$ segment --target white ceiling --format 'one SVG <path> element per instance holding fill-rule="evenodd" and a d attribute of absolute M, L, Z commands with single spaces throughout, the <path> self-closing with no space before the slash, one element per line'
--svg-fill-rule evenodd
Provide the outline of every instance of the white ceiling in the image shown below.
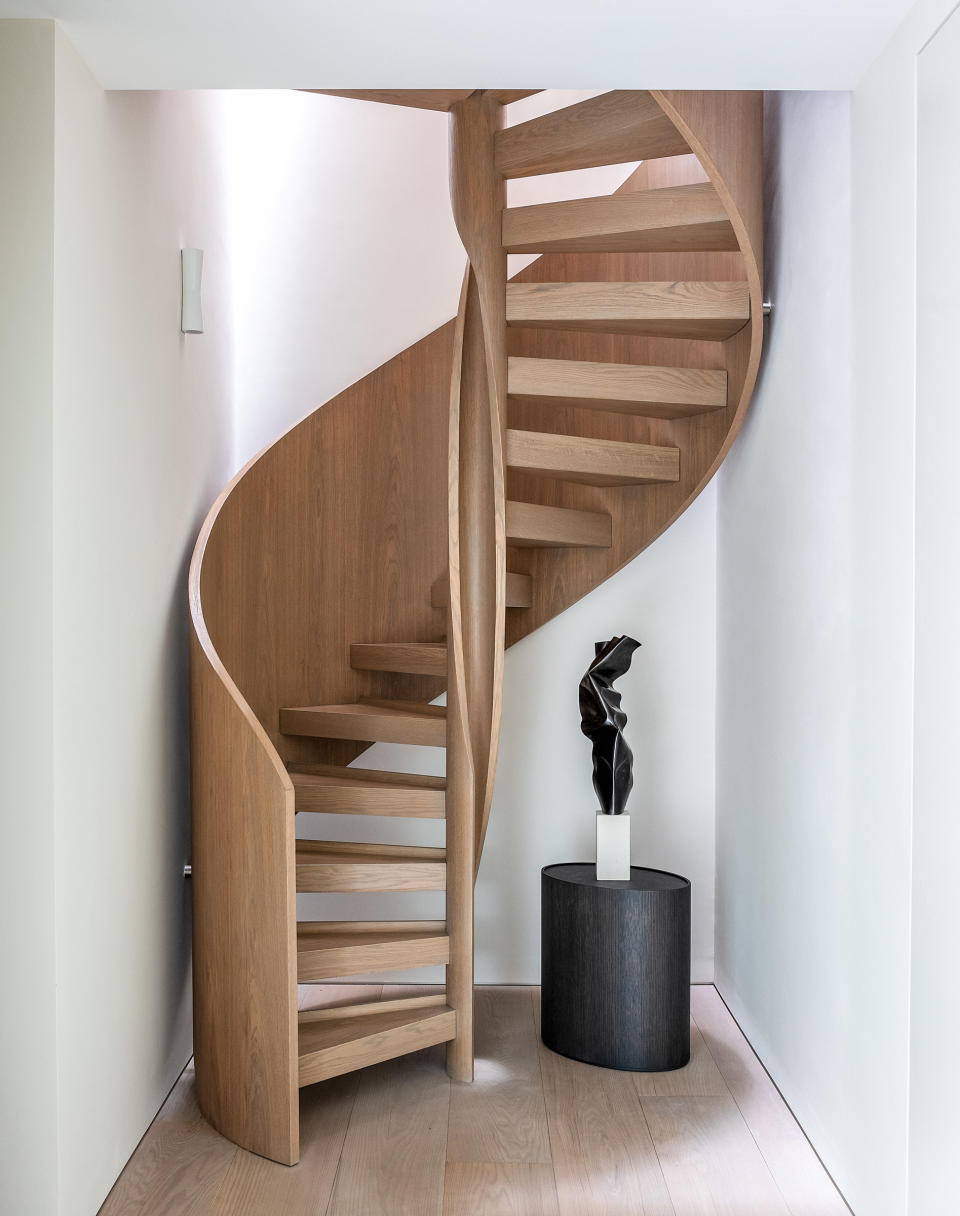
<path fill-rule="evenodd" d="M 911 5 L 911 0 L 575 0 L 421 0 L 0 0 L 0 17 L 56 17 L 105 88 L 325 87 L 526 87 L 603 88 L 620 87 L 852 89 Z"/>

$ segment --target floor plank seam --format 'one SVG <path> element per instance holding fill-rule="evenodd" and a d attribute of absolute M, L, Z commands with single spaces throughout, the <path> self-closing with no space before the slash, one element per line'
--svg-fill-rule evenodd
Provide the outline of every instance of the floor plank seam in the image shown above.
<path fill-rule="evenodd" d="M 343 1150 L 353 1119 L 359 1094 L 360 1086 L 359 1077 L 353 1087 L 349 1114 L 344 1124 L 344 1129 L 338 1150 L 336 1167 L 324 1209 L 323 1216 L 330 1216 L 340 1176 L 343 1160 Z"/>
<path fill-rule="evenodd" d="M 712 1060 L 724 1084 L 726 1090 L 737 1109 L 740 1118 L 754 1143 L 775 1187 L 780 1195 L 787 1213 L 791 1216 L 802 1216 L 802 1213 L 795 1213 L 756 1135 L 752 1126 L 735 1094 L 727 1081 L 720 1063 L 712 1053 L 706 1036 L 693 1015 L 691 1015 L 693 1021 L 697 1028 L 703 1042 L 705 1049 Z"/>
<path fill-rule="evenodd" d="M 557 1204 L 557 1212 L 562 1213 L 560 1185 L 557 1175 L 556 1162 L 555 1140 L 551 1127 L 551 1122 L 547 1105 L 543 1071 L 542 1052 L 545 1048 L 540 1037 L 537 1003 L 539 994 L 535 988 L 531 988 L 529 994 L 531 1015 L 536 1043 L 538 1072 L 540 1077 L 540 1086 L 543 1103 L 547 1137 L 550 1150 L 550 1166 L 553 1177 Z"/>
<path fill-rule="evenodd" d="M 447 1210 L 447 1197 L 449 1166 L 450 1125 L 453 1102 L 453 1081 L 451 1077 L 450 1084 L 450 1100 L 447 1105 L 446 1118 L 446 1127 L 444 1149 L 444 1160 L 443 1177 L 441 1191 L 441 1216 Z M 474 1025 L 475 1023 L 475 1010 L 474 1012 Z"/>
<path fill-rule="evenodd" d="M 657 1163 L 663 1183 L 663 1188 L 675 1216 L 677 1216 L 677 1211 L 673 1196 L 661 1158 L 660 1153 L 647 1116 L 642 1096 L 635 1090 L 640 1116 L 648 1135 Z"/>

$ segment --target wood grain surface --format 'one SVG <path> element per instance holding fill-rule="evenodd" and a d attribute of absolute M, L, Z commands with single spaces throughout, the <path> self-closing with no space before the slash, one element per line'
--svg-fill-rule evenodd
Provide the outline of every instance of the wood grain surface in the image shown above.
<path fill-rule="evenodd" d="M 357 670 L 389 671 L 400 673 L 438 676 L 445 679 L 447 674 L 447 649 L 443 643 L 403 643 L 352 643 L 350 650 L 351 666 Z"/>
<path fill-rule="evenodd" d="M 297 1093 L 294 1084 L 297 1051 L 293 786 L 269 738 L 230 678 L 212 644 L 199 607 L 200 571 L 214 515 L 201 535 L 190 571 L 191 627 L 191 749 L 196 760 L 191 766 L 193 939 L 193 1030 L 197 1062 L 196 1092 L 201 1111 L 216 1129 L 244 1148 L 289 1165 L 298 1159 L 299 1146 Z M 243 977 L 256 976 L 252 986 Z"/>
<path fill-rule="evenodd" d="M 723 340 L 736 334 L 750 319 L 749 294 L 745 283 L 712 281 L 631 282 L 606 280 L 598 281 L 515 283 L 507 284 L 507 325 L 516 328 L 544 329 L 709 340 Z"/>
<path fill-rule="evenodd" d="M 679 155 L 690 151 L 683 135 L 649 94 L 641 91 L 610 91 L 595 97 L 510 127 L 498 134 L 496 141 L 496 167 L 507 178 Z"/>
<path fill-rule="evenodd" d="M 680 454 L 677 448 L 594 439 L 540 432 L 522 431 L 511 429 L 506 434 L 506 457 L 508 467 L 519 471 L 595 485 L 627 485 L 678 481 L 679 477 Z"/>
<path fill-rule="evenodd" d="M 297 925 L 297 953 L 298 983 L 304 983 L 345 976 L 388 970 L 448 964 L 450 944 L 444 921 L 375 922 L 371 921 L 315 922 L 300 921 Z"/>
<path fill-rule="evenodd" d="M 511 400 L 533 404 L 543 403 L 660 418 L 682 418 L 725 407 L 727 399 L 726 371 L 679 368 L 639 366 L 631 364 L 514 357 L 508 360 L 508 387 Z"/>
<path fill-rule="evenodd" d="M 280 726 L 284 734 L 348 740 L 377 741 L 442 747 L 446 745 L 446 710 L 442 707 L 420 704 L 388 705 L 383 698 L 376 701 L 325 706 L 289 707 L 280 710 Z"/>
<path fill-rule="evenodd" d="M 507 503 L 506 519 L 508 540 L 513 546 L 543 549 L 556 548 L 608 548 L 611 544 L 612 529 L 610 516 L 601 512 L 585 511 L 521 501 L 511 501 Z"/>
<path fill-rule="evenodd" d="M 446 778 L 405 773 L 304 763 L 290 770 L 297 812 L 345 813 L 426 818 L 443 818 L 445 813 Z"/>
<path fill-rule="evenodd" d="M 478 988 L 476 995 L 476 1071 L 472 1087 L 456 1084 L 452 1087 L 448 1128 L 447 1161 L 452 1162 L 550 1163 L 551 1155 L 538 1056 L 538 1036 L 528 989 L 520 987 Z"/>
<path fill-rule="evenodd" d="M 709 182 L 689 185 L 512 208 L 503 211 L 503 245 L 510 252 L 646 252 L 738 250 L 737 236 L 715 189 Z"/>

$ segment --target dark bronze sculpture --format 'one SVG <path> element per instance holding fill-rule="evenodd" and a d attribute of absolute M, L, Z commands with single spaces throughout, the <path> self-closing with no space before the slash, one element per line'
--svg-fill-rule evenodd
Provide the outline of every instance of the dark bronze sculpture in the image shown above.
<path fill-rule="evenodd" d="M 633 755 L 623 736 L 627 718 L 620 706 L 621 695 L 613 689 L 613 683 L 628 670 L 634 652 L 641 644 L 634 639 L 625 635 L 595 644 L 596 656 L 579 684 L 579 699 L 582 732 L 593 743 L 593 784 L 599 800 L 601 812 L 607 815 L 622 815 L 633 784 Z"/>

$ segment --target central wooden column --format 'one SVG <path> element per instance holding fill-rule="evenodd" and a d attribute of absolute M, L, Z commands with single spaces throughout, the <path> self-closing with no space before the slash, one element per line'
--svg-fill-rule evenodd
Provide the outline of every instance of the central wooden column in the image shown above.
<path fill-rule="evenodd" d="M 450 164 L 453 213 L 469 260 L 457 323 L 450 410 L 449 521 L 450 591 L 447 780 L 447 904 L 451 943 L 447 993 L 458 1014 L 458 1037 L 448 1046 L 448 1070 L 456 1079 L 472 1079 L 473 887 L 489 813 L 496 763 L 502 692 L 506 577 L 503 443 L 506 423 L 505 255 L 500 237 L 506 187 L 494 164 L 494 137 L 502 122 L 502 107 L 488 95 L 478 91 L 452 108 L 450 122 Z"/>

